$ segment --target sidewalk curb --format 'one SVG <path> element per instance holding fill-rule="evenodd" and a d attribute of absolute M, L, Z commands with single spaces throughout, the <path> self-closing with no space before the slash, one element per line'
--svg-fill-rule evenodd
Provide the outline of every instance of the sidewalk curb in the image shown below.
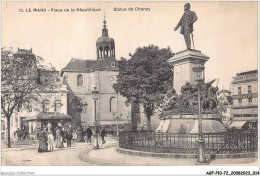
<path fill-rule="evenodd" d="M 110 160 L 102 159 L 98 159 L 94 157 L 89 155 L 89 151 L 90 152 L 93 150 L 91 149 L 87 150 L 86 150 L 80 153 L 79 158 L 84 161 L 94 165 L 101 166 L 127 166 L 129 165 L 125 162 L 120 161 L 118 162 L 112 159 Z M 215 163 L 213 162 L 217 160 L 210 160 L 210 161 L 207 166 L 222 166 L 227 164 Z M 251 162 L 249 163 L 231 163 L 230 166 L 237 166 L 241 165 L 245 166 L 251 163 Z M 115 145 L 111 145 L 100 149 L 115 148 L 116 152 L 121 153 L 117 151 L 117 149 L 118 147 Z M 173 158 L 171 159 L 180 160 L 178 159 L 184 160 L 191 161 L 191 160 L 195 162 L 195 159 Z M 160 166 L 155 164 L 149 164 L 147 165 L 141 165 L 144 166 Z M 194 164 L 190 165 L 179 165 L 182 166 L 197 166 Z M 141 166 L 139 165 L 132 165 L 132 164 L 128 166 Z M 240 158 L 243 159 L 250 159 L 248 158 Z M 221 159 L 217 159 L 218 161 L 223 160 Z M 224 159 L 227 160 L 234 159 L 228 158 L 230 159 Z M 164 165 L 167 166 L 173 166 L 171 165 Z M 130 154 L 129 156 L 131 156 Z M 149 158 L 148 156 L 147 158 Z"/>
<path fill-rule="evenodd" d="M 150 157 L 168 158 L 185 159 L 196 159 L 198 155 L 198 154 L 179 153 L 163 153 L 147 152 L 135 150 L 133 150 L 122 148 L 117 147 L 116 150 L 117 152 L 129 155 L 137 156 Z M 257 157 L 257 152 L 249 152 L 247 153 L 222 154 L 215 154 L 215 159 L 229 159 L 242 158 L 240 159 L 247 158 L 252 158 Z M 206 158 L 211 158 L 211 155 L 209 154 L 205 154 Z"/>
<path fill-rule="evenodd" d="M 94 150 L 93 149 L 89 149 L 89 150 L 84 151 L 80 153 L 79 157 L 81 160 L 86 162 L 92 164 L 99 166 L 125 166 L 125 164 L 119 164 L 121 163 L 106 160 L 102 160 L 98 159 L 88 156 L 90 151 Z M 113 144 L 112 144 L 100 149 L 104 149 L 109 148 L 117 147 L 117 143 Z"/>

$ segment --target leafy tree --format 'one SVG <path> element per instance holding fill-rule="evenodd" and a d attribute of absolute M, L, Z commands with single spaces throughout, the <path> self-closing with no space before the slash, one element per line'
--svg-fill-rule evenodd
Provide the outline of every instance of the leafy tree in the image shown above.
<path fill-rule="evenodd" d="M 123 57 L 119 62 L 119 73 L 117 77 L 118 81 L 113 85 L 114 89 L 118 92 L 123 96 L 126 97 L 128 102 L 142 103 L 147 119 L 147 128 L 151 130 L 151 117 L 156 109 L 158 104 L 161 100 L 162 97 L 161 94 L 165 94 L 169 86 L 172 87 L 173 74 L 171 70 L 171 66 L 169 65 L 168 60 L 170 58 L 174 55 L 170 49 L 170 48 L 164 49 L 166 48 L 161 49 L 157 46 L 149 45 L 149 46 L 137 49 L 133 55 L 130 54 L 131 58 L 127 60 Z"/>
<path fill-rule="evenodd" d="M 1 48 L 1 109 L 3 114 L 4 114 L 7 121 L 7 145 L 10 149 L 11 146 L 10 141 L 10 120 L 12 115 L 18 107 L 19 108 L 24 103 L 32 100 L 37 101 L 40 92 L 44 90 L 48 84 L 47 82 L 40 82 L 40 69 L 46 69 L 46 66 L 42 65 L 43 59 L 40 57 L 36 57 L 32 52 L 32 50 L 24 50 L 22 49 L 15 53 L 13 52 L 12 48 Z M 49 69 L 53 69 L 53 67 Z"/>

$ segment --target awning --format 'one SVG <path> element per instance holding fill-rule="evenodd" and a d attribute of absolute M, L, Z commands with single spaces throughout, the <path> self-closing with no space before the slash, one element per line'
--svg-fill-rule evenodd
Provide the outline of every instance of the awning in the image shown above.
<path fill-rule="evenodd" d="M 242 125 L 246 125 L 244 124 L 248 122 L 246 121 L 234 121 L 233 123 L 229 125 L 230 130 L 231 128 L 235 128 L 240 129 L 244 126 Z"/>
<path fill-rule="evenodd" d="M 27 121 L 38 120 L 71 120 L 72 118 L 71 116 L 59 113 L 60 112 L 40 112 L 35 115 L 31 117 L 26 118 Z"/>

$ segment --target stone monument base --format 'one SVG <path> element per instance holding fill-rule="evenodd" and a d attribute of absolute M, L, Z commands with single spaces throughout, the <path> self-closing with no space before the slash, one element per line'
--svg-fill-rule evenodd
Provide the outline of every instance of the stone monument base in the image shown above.
<path fill-rule="evenodd" d="M 161 120 L 161 121 L 157 129 L 156 128 L 156 132 L 165 132 L 179 134 L 194 134 L 198 133 L 198 118 L 171 118 L 169 119 Z M 216 133 L 223 132 L 227 131 L 227 130 L 222 123 L 217 120 L 213 119 L 202 119 L 202 127 L 203 133 Z"/>
<path fill-rule="evenodd" d="M 197 50 L 188 49 L 176 53 L 170 60 L 169 58 L 169 62 L 173 67 L 173 86 L 176 91 L 177 94 L 180 94 L 181 90 L 181 87 L 185 85 L 187 83 L 185 82 L 190 82 L 192 84 L 196 84 L 196 80 L 195 79 L 196 75 L 193 71 L 192 68 L 196 66 L 196 65 L 200 65 L 204 66 L 205 62 L 209 61 L 209 57 L 203 54 L 201 51 Z"/>

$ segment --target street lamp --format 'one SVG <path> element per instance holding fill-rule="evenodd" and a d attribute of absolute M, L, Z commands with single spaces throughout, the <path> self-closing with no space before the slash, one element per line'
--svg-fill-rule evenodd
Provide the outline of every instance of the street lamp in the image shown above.
<path fill-rule="evenodd" d="M 198 115 L 199 121 L 198 125 L 199 131 L 199 137 L 197 143 L 198 141 L 198 154 L 197 163 L 200 164 L 205 164 L 206 162 L 204 146 L 205 141 L 204 141 L 202 129 L 202 125 L 201 110 L 200 93 L 201 85 L 204 81 L 204 71 L 205 67 L 200 65 L 193 68 L 193 72 L 197 73 L 196 74 L 196 80 L 198 84 Z"/>
<path fill-rule="evenodd" d="M 122 118 L 122 114 L 120 113 L 121 114 L 115 113 L 113 113 L 113 117 L 117 122 L 117 137 L 119 134 L 118 121 Z"/>
<path fill-rule="evenodd" d="M 94 87 L 94 91 L 92 91 L 92 97 L 94 101 L 95 110 L 94 114 L 95 113 L 94 115 L 95 119 L 94 118 L 95 122 L 94 121 L 95 125 L 95 130 L 96 130 L 93 135 L 95 139 L 95 141 L 93 147 L 94 150 L 98 150 L 99 149 L 98 140 L 98 129 L 97 125 L 96 112 L 96 102 L 98 99 L 98 94 L 99 92 L 97 91 L 97 87 Z"/>

